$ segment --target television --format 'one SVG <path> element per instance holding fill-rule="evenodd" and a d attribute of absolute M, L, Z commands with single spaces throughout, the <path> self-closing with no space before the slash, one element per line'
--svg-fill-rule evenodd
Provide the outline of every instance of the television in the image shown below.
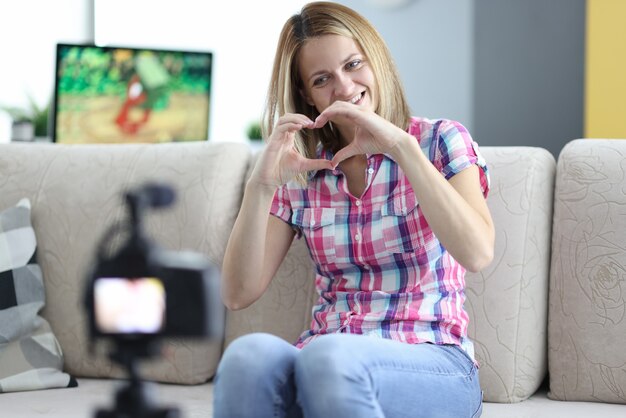
<path fill-rule="evenodd" d="M 212 52 L 163 50 L 147 48 L 69 44 L 57 44 L 54 98 L 51 119 L 52 140 L 57 143 L 69 144 L 90 143 L 153 143 L 183 141 L 202 141 L 208 139 L 212 67 Z"/>

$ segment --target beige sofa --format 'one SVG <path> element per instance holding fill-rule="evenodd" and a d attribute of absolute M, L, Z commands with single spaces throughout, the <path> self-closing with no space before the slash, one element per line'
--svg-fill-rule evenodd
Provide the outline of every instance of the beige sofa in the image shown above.
<path fill-rule="evenodd" d="M 485 400 L 483 417 L 626 417 L 626 312 L 626 141 L 576 140 L 564 147 L 557 164 L 547 150 L 527 147 L 482 147 L 493 177 L 488 201 L 497 229 L 495 261 L 481 273 L 468 275 L 467 306 L 472 318 L 470 335 L 475 342 Z M 42 314 L 49 322 L 63 350 L 65 371 L 78 379 L 79 387 L 0 394 L 0 417 L 87 417 L 98 407 L 110 406 L 121 374 L 105 357 L 106 347 L 99 346 L 90 354 L 81 299 L 85 275 L 93 260 L 94 246 L 109 225 L 124 214 L 119 193 L 129 186 L 156 179 L 171 183 L 178 189 L 179 201 L 173 209 L 149 214 L 147 225 L 154 238 L 167 248 L 200 250 L 219 266 L 242 195 L 244 184 L 254 158 L 247 144 L 211 143 L 145 145 L 62 146 L 51 144 L 0 144 L 0 211 L 26 196 L 31 199 L 33 226 L 36 232 L 38 261 L 43 271 L 47 302 Z M 228 313 L 223 341 L 168 340 L 163 357 L 144 365 L 142 375 L 156 382 L 156 401 L 162 405 L 177 405 L 186 417 L 211 417 L 211 379 L 224 346 L 240 335 L 255 331 L 271 332 L 292 341 L 308 325 L 314 294 L 312 269 L 304 243 L 296 240 L 267 293 L 254 305 L 242 311 Z"/>

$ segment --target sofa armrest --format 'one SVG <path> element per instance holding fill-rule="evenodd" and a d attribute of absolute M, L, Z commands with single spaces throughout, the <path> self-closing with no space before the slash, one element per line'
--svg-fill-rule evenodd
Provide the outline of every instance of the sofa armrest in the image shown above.
<path fill-rule="evenodd" d="M 626 254 L 626 140 L 579 139 L 566 144 L 559 157 L 556 180 L 550 287 L 549 348 L 550 398 L 558 400 L 608 402 L 626 404 Z"/>

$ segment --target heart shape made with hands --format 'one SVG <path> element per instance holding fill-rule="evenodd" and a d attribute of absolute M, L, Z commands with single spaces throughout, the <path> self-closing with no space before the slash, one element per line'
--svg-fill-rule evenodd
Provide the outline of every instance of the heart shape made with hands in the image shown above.
<path fill-rule="evenodd" d="M 336 153 L 331 161 L 333 170 L 343 161 L 355 155 L 376 154 L 382 154 L 387 152 L 398 142 L 388 139 L 396 137 L 400 133 L 404 135 L 406 133 L 390 122 L 381 117 L 372 111 L 358 108 L 358 106 L 343 102 L 336 102 L 323 111 L 307 129 L 318 129 L 324 127 L 327 123 L 332 122 L 338 126 L 341 133 L 343 126 L 343 137 L 348 143 Z"/>

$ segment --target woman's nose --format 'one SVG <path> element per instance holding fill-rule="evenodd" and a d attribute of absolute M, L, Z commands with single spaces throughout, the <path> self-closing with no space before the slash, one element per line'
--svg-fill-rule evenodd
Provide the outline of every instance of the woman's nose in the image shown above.
<path fill-rule="evenodd" d="M 355 92 L 353 87 L 354 85 L 352 78 L 348 75 L 343 74 L 339 75 L 335 78 L 335 96 L 339 99 L 348 100 L 352 98 L 347 96 Z"/>

